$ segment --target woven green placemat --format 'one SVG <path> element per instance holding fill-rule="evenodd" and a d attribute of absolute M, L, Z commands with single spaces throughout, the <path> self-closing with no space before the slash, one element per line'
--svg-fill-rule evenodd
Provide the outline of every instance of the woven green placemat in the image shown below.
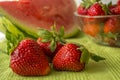
<path fill-rule="evenodd" d="M 9 56 L 5 55 L 1 50 L 0 53 L 0 80 L 119 80 L 120 78 L 120 74 L 119 76 L 120 70 L 120 48 L 113 48 L 105 46 L 101 46 L 94 43 L 86 37 L 80 37 L 78 38 L 68 39 L 69 42 L 76 42 L 82 44 L 84 44 L 87 48 L 88 50 L 93 52 L 97 54 L 106 58 L 106 60 L 104 61 L 102 61 L 98 63 L 92 61 L 91 60 L 88 64 L 85 70 L 80 72 L 75 72 L 61 71 L 63 72 L 59 71 L 56 71 L 52 69 L 51 73 L 47 76 L 31 77 L 26 77 L 20 76 L 12 72 L 12 71 L 9 67 Z M 5 50 L 6 50 L 6 42 L 4 41 L 0 41 L 0 49 Z"/>

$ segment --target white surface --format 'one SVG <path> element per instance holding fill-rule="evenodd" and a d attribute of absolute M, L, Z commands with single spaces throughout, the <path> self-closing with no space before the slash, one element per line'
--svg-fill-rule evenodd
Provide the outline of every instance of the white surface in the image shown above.
<path fill-rule="evenodd" d="M 5 38 L 5 35 L 4 34 L 0 32 L 0 40 Z"/>

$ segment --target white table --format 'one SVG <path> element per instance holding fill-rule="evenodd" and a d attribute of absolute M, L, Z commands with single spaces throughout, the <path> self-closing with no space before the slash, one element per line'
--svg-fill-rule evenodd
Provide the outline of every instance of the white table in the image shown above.
<path fill-rule="evenodd" d="M 5 38 L 5 35 L 4 34 L 0 32 L 0 40 Z"/>

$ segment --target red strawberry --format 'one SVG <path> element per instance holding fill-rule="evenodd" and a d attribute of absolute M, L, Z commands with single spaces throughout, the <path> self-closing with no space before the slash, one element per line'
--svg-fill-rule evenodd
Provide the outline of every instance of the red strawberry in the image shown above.
<path fill-rule="evenodd" d="M 105 11 L 103 10 L 101 5 L 98 3 L 94 3 L 88 10 L 88 15 L 92 16 L 105 15 Z"/>
<path fill-rule="evenodd" d="M 78 46 L 75 44 L 72 43 L 68 43 L 64 45 L 58 52 L 55 56 L 53 60 L 53 68 L 57 70 L 64 71 L 62 70 L 71 71 L 80 71 L 84 69 L 85 68 L 85 64 L 89 61 L 89 57 L 90 58 L 98 62 L 100 60 L 104 60 L 105 58 L 100 57 L 94 54 L 89 52 L 84 46 Z"/>
<path fill-rule="evenodd" d="M 53 60 L 53 67 L 57 70 L 63 70 L 76 71 L 80 71 L 84 69 L 85 65 L 85 64 L 80 62 L 80 58 L 82 53 L 81 51 L 77 49 L 79 47 L 74 44 L 67 44 L 63 46 L 58 52 L 55 56 Z"/>
<path fill-rule="evenodd" d="M 104 26 L 104 32 L 107 33 L 111 32 L 114 33 L 120 32 L 120 24 L 119 26 L 120 22 L 120 19 L 115 17 L 116 18 L 111 18 L 107 20 Z"/>
<path fill-rule="evenodd" d="M 118 0 L 117 5 L 120 5 L 120 0 Z"/>
<path fill-rule="evenodd" d="M 40 29 L 38 35 L 40 36 L 37 41 L 37 42 L 40 46 L 46 55 L 47 55 L 49 62 L 51 62 L 51 60 L 52 60 L 54 56 L 57 52 L 63 45 L 66 41 L 65 42 L 64 35 L 64 27 L 61 27 L 57 32 L 56 27 L 56 25 L 55 24 L 51 27 L 51 31 L 49 31 L 45 29 Z"/>
<path fill-rule="evenodd" d="M 114 14 L 118 14 L 116 15 L 120 14 L 120 5 L 116 5 L 116 6 L 110 8 L 111 13 Z"/>
<path fill-rule="evenodd" d="M 52 54 L 52 53 L 50 49 L 50 45 L 49 47 L 50 43 L 51 42 L 44 42 L 40 41 L 43 39 L 39 38 L 38 37 L 37 42 L 40 46 L 44 52 L 47 56 L 51 56 Z"/>
<path fill-rule="evenodd" d="M 114 11 L 117 5 L 111 5 L 109 8 L 111 13 L 114 14 L 116 13 Z"/>
<path fill-rule="evenodd" d="M 22 40 L 14 50 L 11 54 L 10 62 L 10 66 L 13 71 L 14 72 L 20 75 L 27 76 L 34 76 L 43 75 L 47 75 L 50 71 L 50 67 L 46 57 L 40 47 L 37 43 L 36 41 L 29 39 L 24 39 L 26 40 Z"/>
<path fill-rule="evenodd" d="M 85 7 L 79 6 L 77 10 L 78 14 L 85 15 L 87 14 L 87 9 L 83 8 Z"/>
<path fill-rule="evenodd" d="M 42 49 L 45 54 L 49 59 L 50 63 L 51 61 L 55 55 L 63 45 L 57 42 L 56 41 L 57 45 L 56 43 L 56 48 L 53 53 L 50 48 L 50 42 L 44 42 L 40 41 L 43 39 L 39 38 L 38 38 L 37 42 Z"/>

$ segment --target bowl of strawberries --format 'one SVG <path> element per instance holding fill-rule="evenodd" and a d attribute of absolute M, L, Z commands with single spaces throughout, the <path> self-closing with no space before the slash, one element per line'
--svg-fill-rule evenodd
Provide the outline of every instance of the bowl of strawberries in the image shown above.
<path fill-rule="evenodd" d="M 107 4 L 104 3 L 99 0 L 82 0 L 82 1 L 78 7 L 76 12 L 75 13 L 76 17 L 77 16 L 81 31 L 82 31 L 93 40 L 94 40 L 94 42 L 104 45 L 111 46 L 120 47 L 120 0 L 117 0 L 119 1 L 115 4 L 111 4 L 113 3 L 111 2 Z"/>

